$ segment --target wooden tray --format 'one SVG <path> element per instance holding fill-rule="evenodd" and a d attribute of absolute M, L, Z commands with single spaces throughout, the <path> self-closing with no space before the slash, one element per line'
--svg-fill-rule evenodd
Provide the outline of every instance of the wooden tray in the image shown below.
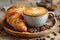
<path fill-rule="evenodd" d="M 52 32 L 56 30 L 56 26 L 57 22 L 56 18 L 55 18 L 50 21 L 53 22 L 49 24 L 54 24 L 52 25 L 54 26 L 50 29 L 48 29 L 44 31 L 32 33 L 26 32 L 21 32 L 12 30 L 9 28 L 7 27 L 9 26 L 5 26 L 4 22 L 6 21 L 3 22 L 2 26 L 6 32 L 12 35 L 22 37 L 39 37 L 44 36 L 51 33 Z M 48 25 L 49 23 L 49 22 L 47 23 Z"/>

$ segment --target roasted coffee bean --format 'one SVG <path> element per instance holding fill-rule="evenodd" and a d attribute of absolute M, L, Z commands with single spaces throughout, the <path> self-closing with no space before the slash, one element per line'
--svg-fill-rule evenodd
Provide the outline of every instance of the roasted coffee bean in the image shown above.
<path fill-rule="evenodd" d="M 58 26 L 59 28 L 60 26 L 60 25 Z"/>
<path fill-rule="evenodd" d="M 48 25 L 47 24 L 46 28 L 49 29 L 52 27 Z"/>
<path fill-rule="evenodd" d="M 42 27 L 41 25 L 41 31 L 47 30 L 46 29 L 45 25 L 44 24 Z"/>
<path fill-rule="evenodd" d="M 60 30 L 57 32 L 60 33 Z"/>
<path fill-rule="evenodd" d="M 50 36 L 45 36 L 48 38 L 50 38 Z"/>
<path fill-rule="evenodd" d="M 40 32 L 51 28 L 52 26 L 45 24 L 40 27 L 28 27 L 28 32 L 32 33 L 36 32 Z"/>
<path fill-rule="evenodd" d="M 31 28 L 27 31 L 33 33 L 34 32 L 33 28 Z"/>
<path fill-rule="evenodd" d="M 36 28 L 38 32 L 39 30 L 40 32 L 39 27 Z"/>
<path fill-rule="evenodd" d="M 43 25 L 43 26 L 48 29 L 50 29 L 50 26 L 46 24 Z"/>
<path fill-rule="evenodd" d="M 28 29 L 28 32 L 34 33 L 32 32 L 38 32 L 37 29 L 32 27 L 33 28 Z"/>
<path fill-rule="evenodd" d="M 42 30 L 40 26 L 39 28 L 39 32 L 43 31 Z"/>
<path fill-rule="evenodd" d="M 52 32 L 54 36 L 56 36 L 58 35 L 54 32 Z"/>
<path fill-rule="evenodd" d="M 36 31 L 37 33 L 37 29 L 35 28 L 33 28 L 35 33 Z"/>
<path fill-rule="evenodd" d="M 55 36 L 57 36 L 56 32 L 54 35 Z"/>
<path fill-rule="evenodd" d="M 51 38 L 51 40 L 56 40 L 53 38 Z"/>
<path fill-rule="evenodd" d="M 41 31 L 43 31 L 47 29 L 45 27 L 41 27 Z"/>

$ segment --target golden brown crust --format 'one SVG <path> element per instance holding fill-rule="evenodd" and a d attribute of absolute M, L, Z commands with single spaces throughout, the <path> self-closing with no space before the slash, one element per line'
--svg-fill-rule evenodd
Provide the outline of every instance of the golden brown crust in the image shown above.
<path fill-rule="evenodd" d="M 23 20 L 22 13 L 25 8 L 25 7 L 14 5 L 12 6 L 7 10 L 6 15 L 6 19 L 9 24 L 16 30 L 23 31 L 27 31 L 27 27 L 25 26 L 25 22 Z"/>
<path fill-rule="evenodd" d="M 26 8 L 24 11 L 25 16 L 26 15 L 33 16 L 40 16 L 45 14 L 48 13 L 48 10 L 42 7 L 28 7 L 30 8 Z"/>

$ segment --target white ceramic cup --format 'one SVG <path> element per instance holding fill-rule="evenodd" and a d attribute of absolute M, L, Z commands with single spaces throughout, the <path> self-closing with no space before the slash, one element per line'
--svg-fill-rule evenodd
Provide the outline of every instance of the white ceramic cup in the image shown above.
<path fill-rule="evenodd" d="M 24 19 L 29 26 L 34 27 L 40 27 L 44 24 L 45 24 L 47 20 L 49 15 L 53 16 L 53 19 L 55 15 L 54 12 L 49 12 L 41 16 L 31 16 L 24 14 L 23 15 Z"/>

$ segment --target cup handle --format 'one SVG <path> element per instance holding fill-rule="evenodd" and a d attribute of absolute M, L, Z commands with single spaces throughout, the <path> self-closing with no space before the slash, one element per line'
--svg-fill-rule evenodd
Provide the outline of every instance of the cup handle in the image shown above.
<path fill-rule="evenodd" d="M 55 17 L 55 13 L 53 12 L 47 12 L 49 13 L 49 17 L 47 18 L 52 19 Z"/>

